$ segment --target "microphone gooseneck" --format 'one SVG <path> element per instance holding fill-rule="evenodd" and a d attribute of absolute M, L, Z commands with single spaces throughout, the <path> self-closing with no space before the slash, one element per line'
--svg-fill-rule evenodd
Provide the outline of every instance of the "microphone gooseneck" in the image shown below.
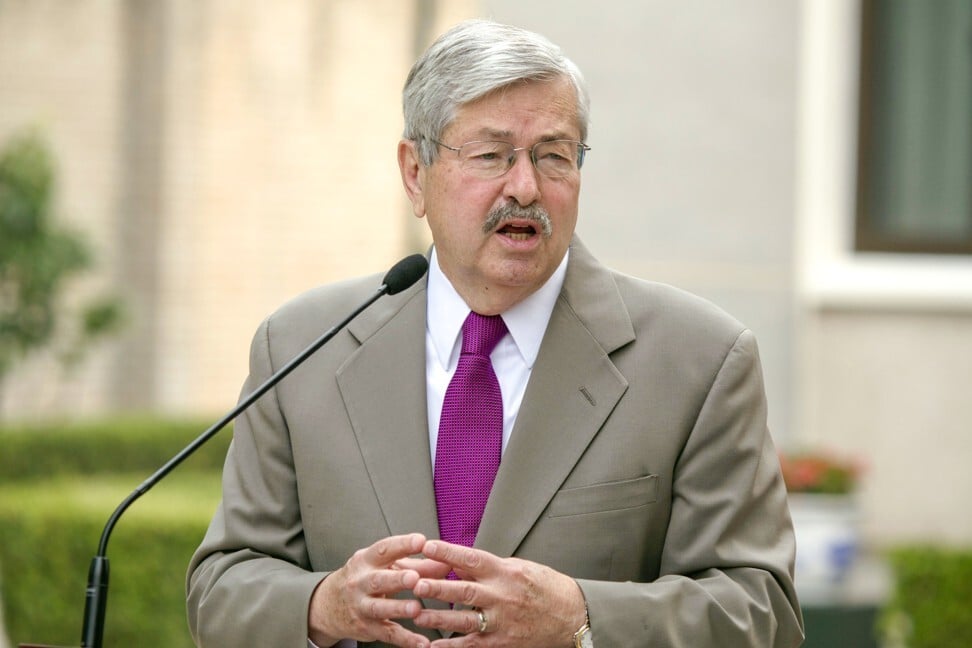
<path fill-rule="evenodd" d="M 102 644 L 108 589 L 109 566 L 106 554 L 110 535 L 117 521 L 127 508 L 211 438 L 331 339 L 353 319 L 383 295 L 393 295 L 405 290 L 417 282 L 426 272 L 429 264 L 423 255 L 415 254 L 398 261 L 385 275 L 379 288 L 363 303 L 343 320 L 323 334 L 303 351 L 272 375 L 234 408 L 215 423 L 142 483 L 116 508 L 103 529 L 97 552 L 90 565 L 89 570 L 81 644 L 82 648 L 101 648 Z"/>

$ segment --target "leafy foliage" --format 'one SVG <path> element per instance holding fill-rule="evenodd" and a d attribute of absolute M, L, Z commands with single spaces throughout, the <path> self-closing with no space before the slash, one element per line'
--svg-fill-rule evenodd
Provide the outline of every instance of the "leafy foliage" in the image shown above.
<path fill-rule="evenodd" d="M 65 315 L 61 297 L 67 280 L 91 268 L 93 264 L 92 252 L 84 239 L 77 233 L 56 222 L 52 213 L 55 178 L 52 156 L 43 140 L 36 132 L 28 131 L 14 138 L 0 153 L 0 379 L 8 372 L 14 364 L 31 350 L 43 347 L 54 341 Z M 115 329 L 121 320 L 121 304 L 114 298 L 103 298 L 82 306 L 76 320 L 76 338 L 65 344 L 71 351 L 65 360 L 76 360 L 80 351 L 96 337 Z"/>
<path fill-rule="evenodd" d="M 972 645 L 972 612 L 969 605 L 972 600 L 972 549 L 966 549 L 926 546 L 912 546 L 891 551 L 890 561 L 897 580 L 893 599 L 882 614 L 881 624 L 888 645 L 905 645 L 911 648 L 953 648 Z"/>

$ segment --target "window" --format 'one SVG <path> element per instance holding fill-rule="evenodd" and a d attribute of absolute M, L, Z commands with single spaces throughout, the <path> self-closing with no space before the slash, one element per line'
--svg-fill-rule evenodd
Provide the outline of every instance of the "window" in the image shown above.
<path fill-rule="evenodd" d="M 855 248 L 860 251 L 873 251 L 972 254 L 972 0 L 864 0 L 862 18 L 860 115 L 858 153 L 858 179 Z"/>

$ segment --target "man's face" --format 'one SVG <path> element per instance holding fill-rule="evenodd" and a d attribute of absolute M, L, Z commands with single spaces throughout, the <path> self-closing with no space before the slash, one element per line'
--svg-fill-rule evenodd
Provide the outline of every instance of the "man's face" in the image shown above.
<path fill-rule="evenodd" d="M 579 171 L 562 178 L 549 178 L 537 172 L 527 150 L 517 152 L 514 166 L 499 178 L 481 178 L 464 171 L 455 152 L 440 146 L 438 158 L 428 168 L 418 163 L 414 143 L 403 141 L 398 152 L 403 176 L 416 216 L 427 218 L 442 270 L 470 306 L 500 313 L 538 289 L 561 263 L 576 226 L 580 180 Z M 575 93 L 567 79 L 518 83 L 459 107 L 453 122 L 443 131 L 440 141 L 455 148 L 472 141 L 501 141 L 528 149 L 540 141 L 559 139 L 579 140 Z M 545 234 L 541 225 L 527 216 L 538 208 L 549 216 L 549 231 Z M 502 209 L 501 216 L 484 230 L 484 226 Z"/>

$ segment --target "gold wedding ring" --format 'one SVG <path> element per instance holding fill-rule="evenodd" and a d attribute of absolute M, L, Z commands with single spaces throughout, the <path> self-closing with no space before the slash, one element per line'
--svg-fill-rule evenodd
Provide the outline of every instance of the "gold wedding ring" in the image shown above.
<path fill-rule="evenodd" d="M 488 620 L 485 614 L 482 610 L 477 609 L 476 612 L 477 612 L 479 625 L 478 630 L 479 633 L 486 633 L 488 628 Z"/>

